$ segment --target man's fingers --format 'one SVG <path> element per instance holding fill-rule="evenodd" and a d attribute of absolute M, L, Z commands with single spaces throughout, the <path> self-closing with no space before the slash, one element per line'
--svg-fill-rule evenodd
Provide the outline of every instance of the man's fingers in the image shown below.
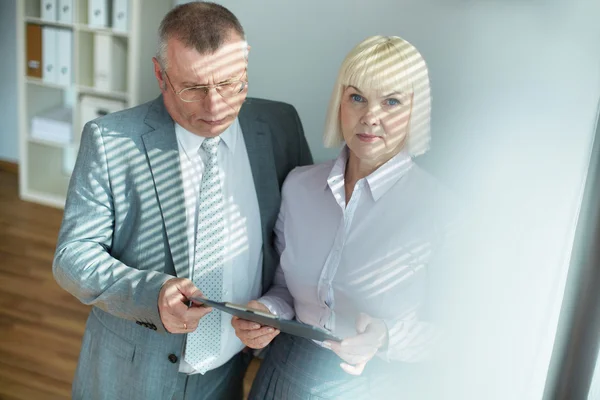
<path fill-rule="evenodd" d="M 187 308 L 186 312 L 184 313 L 183 318 L 185 322 L 192 321 L 196 321 L 196 322 L 209 313 L 213 310 L 211 307 L 206 307 L 203 306 L 199 307 L 193 307 Z"/>
<path fill-rule="evenodd" d="M 160 304 L 160 308 L 167 309 L 168 313 L 176 316 L 180 316 L 187 310 L 188 306 L 187 304 L 190 293 L 201 293 L 193 284 L 189 279 L 172 279 L 165 284 L 162 295 L 162 300 Z"/>
<path fill-rule="evenodd" d="M 186 298 L 182 296 L 180 299 L 174 299 L 171 301 L 169 301 L 169 307 L 167 308 L 167 312 L 172 315 L 177 319 L 184 318 L 189 308 L 185 302 Z"/>
<path fill-rule="evenodd" d="M 237 329 L 244 330 L 244 331 L 257 330 L 261 328 L 261 325 L 255 322 L 250 321 L 234 317 L 236 319 L 232 319 L 232 324 L 236 330 Z"/>
<path fill-rule="evenodd" d="M 167 331 L 174 334 L 189 333 L 190 329 L 195 329 L 195 324 L 194 326 L 192 322 L 188 324 L 178 319 L 171 317 L 167 319 L 167 321 L 163 323 Z"/>
<path fill-rule="evenodd" d="M 201 291 L 197 288 L 191 280 L 187 279 L 182 279 L 177 282 L 177 284 L 178 290 L 187 298 L 189 299 L 193 297 L 203 297 L 203 295 Z"/>
<path fill-rule="evenodd" d="M 247 346 L 256 349 L 261 349 L 267 346 L 280 332 L 279 330 L 275 330 L 271 333 L 269 333 L 256 338 L 255 339 L 243 341 Z"/>
<path fill-rule="evenodd" d="M 252 330 L 243 330 L 243 331 L 239 333 L 246 338 L 248 340 L 257 340 L 263 336 L 267 336 L 265 335 L 271 336 L 275 331 L 275 329 L 271 327 L 261 327 L 263 328 Z"/>

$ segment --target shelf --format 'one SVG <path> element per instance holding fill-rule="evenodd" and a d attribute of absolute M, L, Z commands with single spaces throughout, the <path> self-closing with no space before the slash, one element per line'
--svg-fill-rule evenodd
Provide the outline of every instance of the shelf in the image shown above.
<path fill-rule="evenodd" d="M 28 142 L 43 145 L 43 146 L 54 147 L 62 149 L 66 147 L 72 145 L 69 143 L 64 143 L 58 142 L 36 138 L 29 136 L 27 139 Z"/>
<path fill-rule="evenodd" d="M 79 93 L 84 94 L 96 95 L 109 98 L 118 100 L 129 101 L 129 96 L 127 92 L 115 91 L 106 91 L 95 89 L 95 88 L 83 85 L 79 85 L 77 88 Z"/>
<path fill-rule="evenodd" d="M 107 28 L 91 27 L 85 24 L 77 24 L 76 29 L 83 32 L 95 33 L 99 33 L 109 35 L 125 38 L 128 38 L 129 34 L 127 32 L 117 31 L 109 27 Z"/>
<path fill-rule="evenodd" d="M 21 197 L 26 200 L 60 208 L 64 207 L 70 178 L 77 154 L 83 123 L 109 112 L 115 112 L 127 107 L 132 107 L 153 99 L 160 94 L 150 60 L 156 54 L 156 31 L 163 17 L 172 7 L 172 0 L 128 0 L 127 9 L 122 12 L 114 29 L 112 25 L 112 10 L 108 20 L 109 26 L 96 25 L 96 18 L 90 18 L 89 0 L 72 0 L 70 9 L 60 5 L 58 0 L 16 0 L 17 31 L 16 35 L 17 49 L 18 91 L 14 99 L 19 103 L 20 191 Z M 66 31 L 71 32 L 71 80 L 51 81 L 40 78 L 43 67 L 43 38 L 38 38 L 40 31 L 47 33 L 61 32 L 61 38 L 57 37 L 56 48 L 46 48 L 47 54 L 61 53 L 65 55 Z M 60 112 L 54 109 L 64 107 L 72 109 L 71 136 L 68 144 L 57 140 L 61 137 L 48 134 L 31 135 L 34 117 L 52 115 Z M 41 62 L 41 70 L 35 67 L 27 68 L 30 61 Z M 41 128 L 52 132 L 52 127 L 44 126 L 41 120 Z M 57 115 L 57 120 L 68 120 L 63 116 Z M 126 24 L 120 24 L 124 17 L 128 18 Z M 46 40 L 52 40 L 49 33 Z"/>
<path fill-rule="evenodd" d="M 36 193 L 43 194 L 45 199 L 50 202 L 56 202 L 60 206 L 60 201 L 64 202 L 70 178 L 70 175 L 64 172 L 63 168 L 64 160 L 64 150 L 58 147 L 29 141 L 26 149 L 27 157 L 26 174 L 27 172 L 28 187 L 30 194 Z"/>
<path fill-rule="evenodd" d="M 36 17 L 26 17 L 25 20 L 26 23 L 31 23 L 45 26 L 49 26 L 74 29 L 74 24 L 70 23 L 66 23 L 57 21 L 52 21 L 46 20 Z"/>
<path fill-rule="evenodd" d="M 23 5 L 24 9 L 24 18 L 25 20 L 29 18 L 38 19 L 40 19 L 41 13 L 41 4 L 40 0 L 25 0 Z"/>
<path fill-rule="evenodd" d="M 28 76 L 26 76 L 26 83 L 29 84 L 36 85 L 48 88 L 64 90 L 71 88 L 71 86 L 60 85 L 58 84 L 47 82 L 42 79 Z"/>
<path fill-rule="evenodd" d="M 26 128 L 28 132 L 33 117 L 51 109 L 66 106 L 73 108 L 74 91 L 74 87 L 62 87 L 58 85 L 43 84 L 28 82 L 25 92 L 25 99 L 27 106 L 25 112 L 27 126 Z"/>

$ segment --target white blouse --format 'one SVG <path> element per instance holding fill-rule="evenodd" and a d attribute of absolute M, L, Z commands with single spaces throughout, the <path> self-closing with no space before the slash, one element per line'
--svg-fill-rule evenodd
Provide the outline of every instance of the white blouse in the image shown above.
<path fill-rule="evenodd" d="M 447 211 L 449 195 L 435 179 L 414 163 L 408 154 L 401 152 L 368 176 L 358 181 L 348 204 L 345 199 L 344 174 L 349 149 L 344 148 L 336 160 L 297 168 L 289 174 L 282 188 L 282 205 L 275 229 L 277 250 L 282 254 L 272 288 L 260 299 L 274 314 L 329 330 L 342 338 L 356 335 L 355 323 L 360 311 L 385 321 L 389 335 L 388 349 L 379 355 L 387 360 L 418 361 L 427 354 L 427 347 L 435 333 L 432 323 L 432 295 L 435 291 L 437 269 L 444 266 L 432 262 L 434 253 L 441 245 L 450 221 Z"/>

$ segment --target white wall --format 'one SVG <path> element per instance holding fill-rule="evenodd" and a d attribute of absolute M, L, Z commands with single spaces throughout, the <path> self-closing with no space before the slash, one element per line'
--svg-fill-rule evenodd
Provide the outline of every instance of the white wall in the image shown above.
<path fill-rule="evenodd" d="M 462 341 L 456 344 L 455 388 L 463 399 L 540 399 L 562 299 L 572 235 L 587 165 L 600 92 L 600 23 L 600 3 L 594 0 L 481 0 L 358 0 L 250 1 L 220 0 L 242 20 L 251 47 L 249 73 L 251 95 L 287 101 L 297 106 L 317 162 L 334 156 L 337 152 L 321 148 L 320 139 L 326 107 L 339 64 L 354 44 L 371 34 L 400 35 L 418 46 L 430 66 L 433 97 L 433 151 L 421 162 L 465 194 L 467 214 L 477 216 L 479 226 L 473 233 L 468 274 L 460 277 L 465 285 Z"/>
<path fill-rule="evenodd" d="M 17 102 L 16 98 L 17 94 L 16 47 L 16 27 L 15 23 L 16 9 L 16 0 L 2 0 L 0 3 L 0 54 L 2 54 L 2 61 L 0 64 L 0 160 L 5 160 L 16 161 L 18 158 L 18 124 Z"/>

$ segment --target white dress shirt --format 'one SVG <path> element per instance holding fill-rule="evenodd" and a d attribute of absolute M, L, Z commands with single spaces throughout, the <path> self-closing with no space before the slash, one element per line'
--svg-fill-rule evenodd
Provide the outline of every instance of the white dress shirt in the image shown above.
<path fill-rule="evenodd" d="M 225 201 L 224 210 L 226 219 L 225 234 L 225 256 L 222 301 L 244 304 L 260 295 L 261 291 L 262 261 L 262 239 L 258 201 L 245 143 L 238 120 L 220 135 L 221 139 L 218 150 L 218 162 L 220 170 L 220 180 Z M 178 142 L 185 199 L 190 279 L 193 279 L 193 273 L 199 193 L 206 156 L 200 147 L 205 138 L 187 131 L 176 123 L 175 130 Z M 222 312 L 221 321 L 221 353 L 213 365 L 214 370 L 224 364 L 233 356 L 244 348 L 231 325 L 231 315 Z M 196 371 L 181 356 L 180 372 L 195 373 Z M 198 329 L 203 329 L 201 320 Z"/>
<path fill-rule="evenodd" d="M 426 312 L 430 307 L 427 303 L 436 272 L 431 265 L 433 251 L 438 248 L 446 226 L 444 210 L 448 194 L 432 177 L 415 164 L 406 153 L 398 154 L 371 174 L 357 182 L 348 205 L 345 197 L 344 178 L 348 149 L 344 148 L 336 160 L 316 165 L 297 168 L 290 173 L 283 186 L 281 209 L 275 229 L 277 250 L 281 253 L 280 265 L 277 269 L 273 287 L 260 299 L 272 312 L 286 319 L 296 317 L 299 321 L 329 330 L 342 338 L 356 335 L 355 322 L 360 312 L 384 320 L 388 328 L 389 340 L 388 350 L 378 354 L 386 360 L 416 361 L 427 355 L 424 346 L 436 334 Z"/>

